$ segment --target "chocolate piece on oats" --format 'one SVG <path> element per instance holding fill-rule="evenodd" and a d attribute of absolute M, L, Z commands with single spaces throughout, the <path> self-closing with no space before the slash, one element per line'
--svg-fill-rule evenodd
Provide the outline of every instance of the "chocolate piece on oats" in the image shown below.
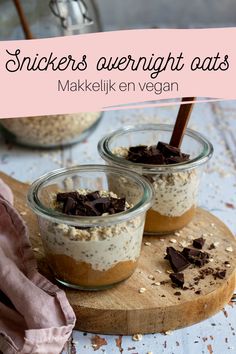
<path fill-rule="evenodd" d="M 172 146 L 167 143 L 166 143 L 159 141 L 157 145 L 157 149 L 161 152 L 162 152 L 165 157 L 180 156 L 181 151 L 180 150 L 179 148 L 175 147 Z"/>
<path fill-rule="evenodd" d="M 87 199 L 93 201 L 99 199 L 100 197 L 99 191 L 93 191 L 95 192 L 88 193 L 86 196 Z"/>
<path fill-rule="evenodd" d="M 198 249 L 202 249 L 205 243 L 205 238 L 204 240 L 201 236 L 200 238 L 194 239 L 193 242 L 193 247 L 197 248 Z"/>
<path fill-rule="evenodd" d="M 76 203 L 75 199 L 74 199 L 70 197 L 67 197 L 69 198 L 65 199 L 63 207 L 63 213 L 70 215 L 74 215 L 74 211 L 75 211 L 77 203 Z"/>
<path fill-rule="evenodd" d="M 90 216 L 100 216 L 105 213 L 112 214 L 118 213 L 124 211 L 126 207 L 126 202 L 125 198 L 116 198 L 109 196 L 101 196 L 98 191 L 91 192 L 87 194 L 80 194 L 76 191 L 74 192 L 62 193 L 58 193 L 56 198 L 57 202 L 61 203 L 61 211 L 67 215 Z"/>
<path fill-rule="evenodd" d="M 172 268 L 175 273 L 177 273 L 187 268 L 190 264 L 186 258 L 180 252 L 176 250 L 172 247 L 167 247 L 166 251 L 167 255 L 166 254 L 165 259 L 168 259 Z"/>
<path fill-rule="evenodd" d="M 79 194 L 76 190 L 75 192 L 70 192 L 58 193 L 57 196 L 56 200 L 59 202 L 63 202 L 67 200 L 69 197 L 75 200 L 77 200 L 78 196 L 79 198 Z"/>
<path fill-rule="evenodd" d="M 181 287 L 182 288 L 184 284 L 184 274 L 182 273 L 171 273 L 169 276 L 171 280 L 177 287 Z"/>
<path fill-rule="evenodd" d="M 163 142 L 158 142 L 157 146 L 149 146 L 143 145 L 135 146 L 131 146 L 128 151 L 128 155 L 126 158 L 127 160 L 138 163 L 163 165 L 176 163 L 180 163 L 186 161 L 188 161 L 190 156 L 187 154 L 181 153 L 180 149 Z"/>
<path fill-rule="evenodd" d="M 121 212 L 125 210 L 125 206 L 126 202 L 125 198 L 110 198 L 110 202 L 116 213 Z"/>

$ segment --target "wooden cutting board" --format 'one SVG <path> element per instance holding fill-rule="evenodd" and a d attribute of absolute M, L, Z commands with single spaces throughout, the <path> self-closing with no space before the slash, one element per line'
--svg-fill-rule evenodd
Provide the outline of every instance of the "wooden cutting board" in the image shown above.
<path fill-rule="evenodd" d="M 144 238 L 142 250 L 138 268 L 130 279 L 111 289 L 98 292 L 87 292 L 65 289 L 68 298 L 77 316 L 76 328 L 80 330 L 98 333 L 123 334 L 162 332 L 194 324 L 211 316 L 220 310 L 230 299 L 236 285 L 236 243 L 234 237 L 226 226 L 217 218 L 208 212 L 199 208 L 194 219 L 180 234 L 167 236 L 162 238 L 150 236 Z M 199 238 L 202 234 L 206 240 L 205 251 L 212 242 L 220 242 L 215 249 L 208 251 L 212 256 L 213 261 L 201 269 L 208 267 L 226 269 L 226 277 L 223 279 L 215 278 L 211 274 L 199 281 L 198 285 L 194 284 L 193 278 L 199 275 L 199 268 L 189 268 L 184 271 L 187 286 L 193 289 L 184 290 L 172 287 L 168 272 L 169 268 L 168 261 L 164 260 L 164 255 L 167 245 L 182 249 L 179 243 L 190 242 L 192 238 Z M 45 260 L 36 219 L 27 206 L 25 197 L 29 186 L 0 173 L 0 177 L 12 188 L 15 198 L 15 205 L 27 223 L 30 230 L 31 243 L 37 259 L 40 272 L 53 281 L 53 278 L 48 268 Z M 224 261 L 230 262 L 230 267 L 225 267 Z M 147 290 L 143 293 L 139 292 L 140 287 Z M 157 285 L 163 281 L 168 281 L 164 284 Z"/>

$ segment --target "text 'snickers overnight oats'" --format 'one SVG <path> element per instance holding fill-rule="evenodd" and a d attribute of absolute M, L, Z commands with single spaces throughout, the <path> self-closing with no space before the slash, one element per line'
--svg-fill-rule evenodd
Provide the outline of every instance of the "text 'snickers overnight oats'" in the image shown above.
<path fill-rule="evenodd" d="M 146 210 L 150 207 L 153 196 L 152 186 L 144 179 L 132 172 L 107 166 L 87 165 L 74 168 L 59 170 L 42 177 L 32 185 L 29 195 L 29 203 L 38 216 L 41 235 L 48 262 L 57 280 L 65 285 L 80 289 L 91 289 L 95 290 L 108 287 L 128 278 L 135 270 L 140 253 Z M 132 198 L 125 196 L 125 187 L 120 189 L 119 194 L 115 194 L 110 188 L 110 181 L 115 184 L 120 179 L 122 173 L 123 182 L 131 185 L 137 192 Z"/>
<path fill-rule="evenodd" d="M 155 198 L 153 206 L 147 213 L 145 227 L 145 233 L 160 234 L 169 233 L 180 229 L 189 223 L 193 217 L 196 209 L 200 178 L 202 170 L 200 167 L 204 163 L 212 156 L 213 148 L 210 142 L 198 133 L 188 129 L 184 138 L 181 150 L 173 147 L 166 143 L 169 141 L 174 127 L 170 125 L 152 125 L 142 125 L 135 127 L 130 127 L 117 131 L 102 139 L 99 144 L 98 148 L 101 155 L 108 164 L 125 167 L 137 172 L 146 177 L 152 184 L 155 194 Z M 135 193 L 130 186 L 128 189 L 130 194 Z M 119 189 L 119 186 L 114 186 L 113 190 Z"/>

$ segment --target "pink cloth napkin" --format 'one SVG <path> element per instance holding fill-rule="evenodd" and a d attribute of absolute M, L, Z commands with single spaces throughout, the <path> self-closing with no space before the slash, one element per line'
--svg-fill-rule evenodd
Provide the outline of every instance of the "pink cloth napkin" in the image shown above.
<path fill-rule="evenodd" d="M 13 208 L 13 196 L 11 191 L 7 185 L 0 179 L 0 350 L 5 354 L 59 354 L 63 349 L 64 345 L 69 338 L 75 323 L 75 316 L 73 311 L 66 298 L 65 293 L 56 286 L 51 283 L 38 272 L 36 262 L 29 241 L 28 230 L 24 222 L 18 212 Z"/>

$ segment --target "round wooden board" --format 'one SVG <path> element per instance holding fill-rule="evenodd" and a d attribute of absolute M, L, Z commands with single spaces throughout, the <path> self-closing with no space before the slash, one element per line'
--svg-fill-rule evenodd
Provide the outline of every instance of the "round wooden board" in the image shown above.
<path fill-rule="evenodd" d="M 236 280 L 236 242 L 234 237 L 227 227 L 217 218 L 208 212 L 198 208 L 195 219 L 178 234 L 166 236 L 162 238 L 151 236 L 144 237 L 143 246 L 138 268 L 130 279 L 109 290 L 97 292 L 86 292 L 64 289 L 77 317 L 76 329 L 87 331 L 96 333 L 123 334 L 162 332 L 194 324 L 211 316 L 223 308 L 229 301 L 235 288 Z M 192 239 L 203 235 L 206 240 L 204 249 L 212 255 L 213 260 L 201 269 L 208 267 L 226 269 L 226 278 L 220 279 L 209 275 L 200 281 L 198 285 L 194 285 L 193 278 L 199 275 L 199 268 L 189 268 L 184 271 L 186 286 L 193 285 L 194 289 L 184 290 L 172 287 L 167 271 L 170 270 L 168 261 L 163 258 L 167 246 L 173 246 L 181 250 L 183 241 L 192 243 Z M 38 261 L 40 272 L 53 281 L 53 279 L 45 261 L 36 219 L 27 207 L 25 197 L 28 187 L 27 185 L 14 180 L 6 175 L 0 175 L 11 187 L 15 196 L 15 204 L 30 228 L 31 241 Z M 208 250 L 209 245 L 213 242 L 220 242 L 216 249 Z M 230 261 L 231 268 L 225 268 L 224 261 Z M 167 283 L 157 286 L 152 283 L 166 281 Z M 227 252 L 226 248 L 231 246 L 234 252 Z M 143 293 L 138 293 L 141 287 L 147 290 Z M 201 290 L 201 294 L 196 294 L 197 290 Z M 182 295 L 173 295 L 178 291 Z M 144 245 L 148 241 L 152 245 Z M 171 242 L 173 238 L 177 243 Z M 153 276 L 155 280 L 149 278 Z"/>

